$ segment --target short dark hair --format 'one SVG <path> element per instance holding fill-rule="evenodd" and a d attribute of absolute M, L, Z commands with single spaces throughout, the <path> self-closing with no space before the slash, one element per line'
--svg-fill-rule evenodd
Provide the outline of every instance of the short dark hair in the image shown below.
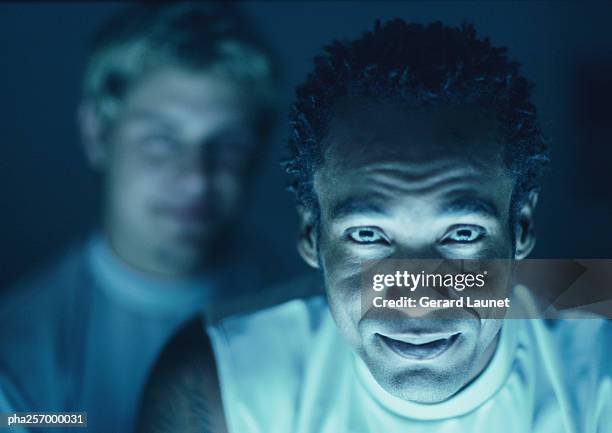
<path fill-rule="evenodd" d="M 282 164 L 289 176 L 289 187 L 296 195 L 298 205 L 319 209 L 312 182 L 314 173 L 323 162 L 323 145 L 334 106 L 343 98 L 368 98 L 419 107 L 443 104 L 480 104 L 493 111 L 500 125 L 505 147 L 505 162 L 515 181 L 513 206 L 524 201 L 530 191 L 538 189 L 540 174 L 549 161 L 549 146 L 537 122 L 535 107 L 530 101 L 532 86 L 519 72 L 519 64 L 508 59 L 507 48 L 492 46 L 488 38 L 478 39 L 474 26 L 469 24 L 454 28 L 437 21 L 428 25 L 408 23 L 400 19 L 394 19 L 382 25 L 378 20 L 373 30 L 352 41 L 335 41 L 325 48 L 325 53 L 314 58 L 315 69 L 296 91 L 297 98 L 290 111 L 291 135 L 289 142 L 289 156 Z"/>

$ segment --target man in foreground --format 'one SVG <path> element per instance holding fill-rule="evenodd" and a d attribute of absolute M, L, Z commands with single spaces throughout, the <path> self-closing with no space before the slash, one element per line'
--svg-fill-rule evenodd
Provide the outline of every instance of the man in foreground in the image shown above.
<path fill-rule="evenodd" d="M 185 321 L 203 309 L 216 311 L 250 294 L 260 296 L 259 290 L 269 282 L 258 262 L 244 253 L 250 244 L 239 229 L 259 159 L 274 117 L 276 68 L 271 55 L 240 11 L 229 4 L 132 5 L 120 10 L 96 33 L 87 59 L 79 121 L 84 148 L 91 166 L 101 173 L 104 192 L 101 229 L 36 278 L 14 289 L 0 303 L 0 383 L 5 383 L 6 403 L 12 411 L 87 411 L 89 432 L 131 432 L 138 399 L 149 369 L 163 346 Z"/>
<path fill-rule="evenodd" d="M 363 302 L 363 264 L 397 260 L 524 260 L 535 244 L 534 214 L 539 192 L 538 180 L 548 160 L 548 147 L 538 126 L 535 108 L 530 101 L 530 86 L 503 49 L 477 37 L 473 26 L 456 28 L 437 23 L 425 26 L 393 20 L 354 41 L 333 43 L 315 62 L 316 68 L 301 87 L 291 115 L 293 132 L 286 167 L 302 221 L 298 250 L 307 263 L 321 272 L 326 295 L 297 300 L 252 314 L 232 317 L 206 328 L 211 344 L 206 350 L 201 324 L 185 333 L 163 358 L 152 380 L 143 407 L 142 432 L 195 431 L 332 433 L 337 432 L 600 432 L 612 429 L 611 411 L 610 326 L 606 320 L 560 320 L 550 324 L 541 319 L 501 320 L 477 308 L 377 309 Z M 530 290 L 518 285 L 508 292 L 515 308 L 532 318 L 537 307 Z M 186 342 L 201 339 L 200 349 L 188 352 Z M 174 417 L 162 416 L 172 403 Z M 199 421 L 189 425 L 179 423 L 187 419 Z"/>

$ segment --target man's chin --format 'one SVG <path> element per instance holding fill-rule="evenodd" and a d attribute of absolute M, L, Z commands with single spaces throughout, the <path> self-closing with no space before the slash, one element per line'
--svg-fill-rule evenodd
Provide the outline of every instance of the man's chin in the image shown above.
<path fill-rule="evenodd" d="M 453 396 L 464 386 L 469 368 L 469 363 L 455 360 L 451 364 L 448 359 L 431 360 L 427 362 L 412 362 L 399 359 L 393 359 L 386 356 L 366 359 L 366 364 L 375 379 L 382 388 L 392 395 L 406 401 L 425 404 L 432 404 L 441 402 Z"/>
<path fill-rule="evenodd" d="M 183 245 L 166 245 L 158 249 L 157 258 L 160 268 L 165 269 L 168 274 L 185 277 L 197 273 L 203 266 L 205 259 L 205 252 L 200 248 L 188 248 Z"/>
<path fill-rule="evenodd" d="M 157 241 L 157 256 L 162 265 L 164 265 L 171 269 L 175 269 L 182 274 L 188 274 L 193 273 L 202 268 L 203 264 L 212 248 L 212 236 L 181 234 L 174 232 Z"/>
<path fill-rule="evenodd" d="M 384 389 L 392 395 L 403 400 L 423 404 L 432 404 L 439 403 L 448 399 L 458 392 L 462 386 L 462 381 L 456 374 L 451 372 L 440 374 L 425 369 L 420 371 L 411 371 L 398 374 L 383 375 L 380 380 L 374 376 L 382 387 Z"/>
<path fill-rule="evenodd" d="M 221 224 L 207 223 L 205 224 L 187 224 L 177 225 L 166 230 L 163 237 L 168 248 L 179 251 L 183 251 L 186 253 L 199 253 L 208 250 L 216 241 L 220 236 L 222 229 Z"/>

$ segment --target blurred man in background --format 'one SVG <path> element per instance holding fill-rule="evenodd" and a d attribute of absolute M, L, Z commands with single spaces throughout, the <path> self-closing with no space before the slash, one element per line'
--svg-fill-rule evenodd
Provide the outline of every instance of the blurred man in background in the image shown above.
<path fill-rule="evenodd" d="M 102 174 L 104 196 L 101 229 L 43 273 L 10 291 L 0 303 L 0 374 L 11 411 L 87 411 L 89 431 L 106 432 L 131 431 L 134 412 L 144 379 L 159 350 L 180 325 L 202 310 L 211 310 L 254 294 L 268 278 L 264 269 L 245 254 L 248 242 L 239 230 L 256 166 L 274 118 L 276 68 L 271 55 L 243 15 L 233 6 L 210 4 L 177 4 L 161 6 L 131 6 L 118 12 L 96 33 L 87 61 L 78 116 L 84 150 L 92 167 Z"/>

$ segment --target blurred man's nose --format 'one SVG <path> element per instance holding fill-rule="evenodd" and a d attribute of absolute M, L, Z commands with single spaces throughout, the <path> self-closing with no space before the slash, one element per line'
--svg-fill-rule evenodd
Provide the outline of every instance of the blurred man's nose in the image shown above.
<path fill-rule="evenodd" d="M 210 187 L 210 170 L 207 166 L 203 156 L 199 155 L 191 155 L 185 158 L 178 171 L 178 187 L 179 193 L 191 197 L 198 197 L 203 196 Z"/>

